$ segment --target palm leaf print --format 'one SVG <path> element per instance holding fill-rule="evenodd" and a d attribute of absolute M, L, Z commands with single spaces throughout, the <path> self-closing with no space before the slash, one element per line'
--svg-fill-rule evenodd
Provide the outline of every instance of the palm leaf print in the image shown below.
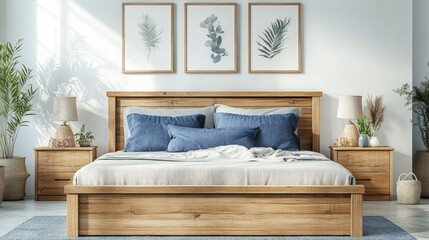
<path fill-rule="evenodd" d="M 143 15 L 141 21 L 138 25 L 140 29 L 140 36 L 141 36 L 146 49 L 148 53 L 147 56 L 149 61 L 151 50 L 155 50 L 159 48 L 159 44 L 161 41 L 161 36 L 162 30 L 158 29 L 158 24 L 148 15 Z"/>
<path fill-rule="evenodd" d="M 291 18 L 285 18 L 284 20 L 278 19 L 271 23 L 271 26 L 269 26 L 263 31 L 261 35 L 257 34 L 261 41 L 257 41 L 257 43 L 260 48 L 258 48 L 259 52 L 260 52 L 259 56 L 266 58 L 270 60 L 280 53 L 284 49 L 283 47 L 285 43 L 286 37 L 287 28 L 291 21 Z"/>

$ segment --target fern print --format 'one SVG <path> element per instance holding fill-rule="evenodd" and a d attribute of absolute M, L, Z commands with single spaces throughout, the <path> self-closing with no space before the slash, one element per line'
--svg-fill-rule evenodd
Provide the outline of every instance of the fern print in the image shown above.
<path fill-rule="evenodd" d="M 287 28 L 291 21 L 290 17 L 283 20 L 277 19 L 271 23 L 271 26 L 269 26 L 263 31 L 261 35 L 257 35 L 261 41 L 256 41 L 259 47 L 258 49 L 260 53 L 259 56 L 263 57 L 269 60 L 273 59 L 276 56 L 281 53 L 284 48 L 283 47 L 287 38 L 286 37 Z"/>
<path fill-rule="evenodd" d="M 148 60 L 150 59 L 150 55 L 152 50 L 154 51 L 158 49 L 159 49 L 159 43 L 161 43 L 161 36 L 162 30 L 158 29 L 158 24 L 148 15 L 143 15 L 140 23 L 138 23 L 138 27 L 140 28 L 140 35 L 147 51 L 147 56 Z"/>
<path fill-rule="evenodd" d="M 220 62 L 223 56 L 228 56 L 228 54 L 225 49 L 226 48 L 221 48 L 222 40 L 222 36 L 220 35 L 224 33 L 224 32 L 219 22 L 217 21 L 218 17 L 213 14 L 208 17 L 202 22 L 200 23 L 200 27 L 203 28 L 207 28 L 208 32 L 207 37 L 211 40 L 207 40 L 204 45 L 207 47 L 209 47 L 212 53 L 210 56 L 214 64 Z"/>

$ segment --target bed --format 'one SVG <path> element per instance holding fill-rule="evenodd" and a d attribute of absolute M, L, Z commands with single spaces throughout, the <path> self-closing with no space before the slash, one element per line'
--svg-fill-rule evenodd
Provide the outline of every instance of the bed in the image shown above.
<path fill-rule="evenodd" d="M 122 186 L 114 185 L 72 185 L 65 188 L 67 196 L 67 237 L 75 237 L 82 235 L 349 235 L 353 237 L 362 237 L 362 197 L 365 188 L 360 185 L 214 185 L 207 186 L 193 185 L 155 185 L 151 186 L 131 185 Z M 301 107 L 301 115 L 298 126 L 298 134 L 301 140 L 301 149 L 320 152 L 320 102 L 321 92 L 108 92 L 108 118 L 109 134 L 108 151 L 114 152 L 124 148 L 123 112 L 126 107 L 138 106 L 160 108 L 204 107 L 219 103 L 244 108 L 290 107 Z"/>

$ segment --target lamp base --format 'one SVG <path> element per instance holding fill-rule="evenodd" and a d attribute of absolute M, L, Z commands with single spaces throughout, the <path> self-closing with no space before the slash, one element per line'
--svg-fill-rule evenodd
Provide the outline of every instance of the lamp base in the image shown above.
<path fill-rule="evenodd" d="M 343 138 L 346 138 L 351 141 L 351 147 L 357 147 L 358 145 L 359 134 L 356 125 L 351 122 L 349 122 L 344 128 L 342 135 Z"/>
<path fill-rule="evenodd" d="M 62 144 L 65 146 L 71 147 L 75 147 L 75 142 L 73 133 L 69 125 L 60 125 L 56 133 L 56 141 L 63 142 L 67 142 L 67 144 Z"/>

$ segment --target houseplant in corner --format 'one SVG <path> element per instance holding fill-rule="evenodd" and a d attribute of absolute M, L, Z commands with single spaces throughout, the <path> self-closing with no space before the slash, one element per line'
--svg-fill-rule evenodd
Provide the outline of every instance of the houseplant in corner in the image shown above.
<path fill-rule="evenodd" d="M 406 101 L 405 106 L 410 106 L 412 111 L 415 115 L 415 117 L 412 121 L 414 125 L 418 126 L 423 142 L 427 150 L 421 150 L 416 152 L 415 159 L 413 166 L 413 171 L 417 177 L 421 181 L 422 189 L 421 197 L 429 197 L 429 78 L 427 75 L 424 80 L 419 87 L 417 86 L 410 87 L 409 84 L 404 84 L 400 89 L 393 90 L 401 96 L 404 96 Z"/>
<path fill-rule="evenodd" d="M 78 143 L 80 147 L 89 147 L 91 143 L 95 138 L 92 132 L 93 131 L 90 131 L 86 132 L 85 128 L 85 124 L 83 124 L 80 129 L 80 131 L 74 134 L 76 142 Z"/>
<path fill-rule="evenodd" d="M 23 40 L 19 39 L 13 46 L 10 42 L 0 43 L 0 135 L 0 153 L 1 151 L 0 165 L 5 166 L 5 185 L 4 200 L 22 200 L 25 196 L 25 187 L 26 181 L 29 176 L 26 170 L 25 161 L 25 157 L 18 157 L 14 156 L 14 149 L 20 127 L 29 124 L 24 118 L 29 115 L 34 114 L 31 112 L 32 104 L 32 100 L 34 97 L 37 89 L 33 89 L 32 85 L 27 83 L 32 77 L 31 72 L 33 71 L 24 65 L 19 63 L 19 53 L 22 48 Z"/>

